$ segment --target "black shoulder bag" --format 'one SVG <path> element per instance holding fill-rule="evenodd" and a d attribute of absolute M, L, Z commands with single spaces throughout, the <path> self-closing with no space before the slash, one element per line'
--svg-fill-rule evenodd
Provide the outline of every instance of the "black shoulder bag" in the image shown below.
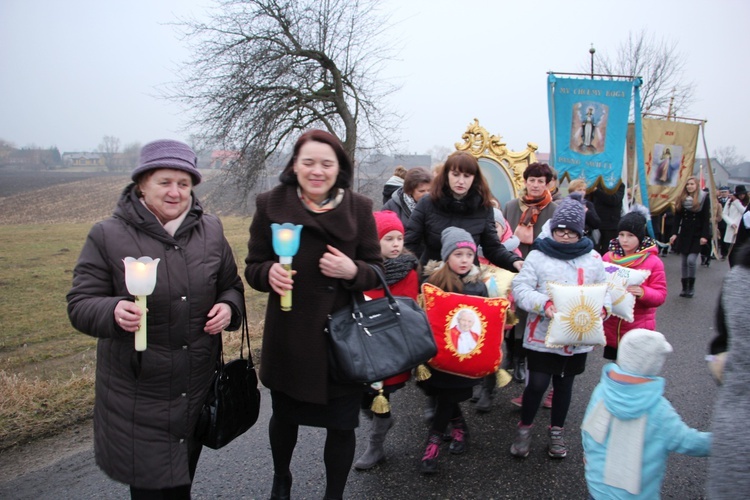
<path fill-rule="evenodd" d="M 258 420 L 260 405 L 260 392 L 257 386 L 258 382 L 252 359 L 252 354 L 250 350 L 249 334 L 246 315 L 243 314 L 242 335 L 240 358 L 225 364 L 222 349 L 216 371 L 206 401 L 203 406 L 194 436 L 204 445 L 213 449 L 220 449 L 248 430 Z M 246 341 L 248 348 L 247 359 L 244 359 L 243 352 Z"/>
<path fill-rule="evenodd" d="M 436 355 L 437 347 L 426 314 L 412 298 L 399 296 L 394 298 L 379 267 L 372 266 L 382 283 L 386 297 L 359 303 L 353 293 L 351 304 L 329 316 L 326 330 L 329 337 L 329 371 L 334 381 L 350 383 L 369 383 L 383 380 L 418 366 Z"/>

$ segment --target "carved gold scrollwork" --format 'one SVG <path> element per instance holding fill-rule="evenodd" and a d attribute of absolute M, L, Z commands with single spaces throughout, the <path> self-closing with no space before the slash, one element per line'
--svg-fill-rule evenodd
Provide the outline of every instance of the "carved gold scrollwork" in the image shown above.
<path fill-rule="evenodd" d="M 477 158 L 488 158 L 497 164 L 498 168 L 502 169 L 512 181 L 514 196 L 517 196 L 523 187 L 523 172 L 528 165 L 536 161 L 535 153 L 539 146 L 529 141 L 525 150 L 518 152 L 510 151 L 502 140 L 502 136 L 490 135 L 488 131 L 480 125 L 478 119 L 474 117 L 474 122 L 470 124 L 462 135 L 463 143 L 455 143 L 456 150 L 468 152 Z"/>

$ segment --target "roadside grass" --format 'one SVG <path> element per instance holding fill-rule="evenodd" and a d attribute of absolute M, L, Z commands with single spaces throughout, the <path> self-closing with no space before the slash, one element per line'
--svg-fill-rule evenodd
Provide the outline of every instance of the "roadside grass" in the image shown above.
<path fill-rule="evenodd" d="M 28 225 L 0 225 L 0 239 L 3 243 L 0 255 L 0 451 L 58 431 L 63 428 L 90 418 L 93 412 L 95 359 L 96 340 L 73 329 L 67 317 L 65 297 L 71 285 L 73 268 L 91 226 L 89 222 Z M 244 269 L 249 217 L 222 217 L 226 236 L 233 249 L 241 275 Z M 266 295 L 246 288 L 246 299 L 254 359 L 258 359 Z M 229 332 L 225 334 L 225 357 L 232 360 L 239 355 L 240 332 Z"/>

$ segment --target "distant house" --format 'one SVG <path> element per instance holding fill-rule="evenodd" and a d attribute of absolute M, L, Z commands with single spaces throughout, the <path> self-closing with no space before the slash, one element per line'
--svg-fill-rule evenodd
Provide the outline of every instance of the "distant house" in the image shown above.
<path fill-rule="evenodd" d="M 718 160 L 714 158 L 710 158 L 710 163 L 715 183 L 717 187 L 727 184 L 730 178 L 730 174 Z M 709 162 L 704 158 L 696 158 L 694 162 L 693 175 L 699 178 L 701 164 L 704 168 L 704 174 L 707 185 L 709 181 L 708 170 L 707 172 Z"/>
<path fill-rule="evenodd" d="M 62 154 L 63 165 L 67 167 L 88 167 L 94 169 L 98 169 L 102 167 L 106 167 L 106 163 L 104 155 L 102 153 L 88 152 L 66 152 Z"/>
<path fill-rule="evenodd" d="M 414 167 L 423 167 L 429 170 L 431 169 L 432 160 L 430 155 L 406 154 L 397 154 L 392 156 L 379 153 L 375 153 L 357 162 L 357 177 L 361 179 L 381 179 L 386 180 L 392 175 L 395 168 L 400 165 L 404 167 L 408 170 Z"/>
<path fill-rule="evenodd" d="M 210 162 L 208 168 L 211 169 L 222 169 L 226 168 L 229 163 L 235 160 L 239 157 L 239 151 L 220 150 L 216 150 L 211 152 Z"/>
<path fill-rule="evenodd" d="M 0 166 L 28 170 L 49 170 L 59 168 L 61 163 L 61 159 L 59 151 L 55 148 L 44 149 L 32 148 L 26 148 L 22 149 L 11 149 L 5 151 L 0 162 Z"/>
<path fill-rule="evenodd" d="M 750 162 L 744 162 L 732 168 L 729 172 L 730 176 L 727 182 L 731 190 L 736 186 L 741 184 L 750 187 Z"/>

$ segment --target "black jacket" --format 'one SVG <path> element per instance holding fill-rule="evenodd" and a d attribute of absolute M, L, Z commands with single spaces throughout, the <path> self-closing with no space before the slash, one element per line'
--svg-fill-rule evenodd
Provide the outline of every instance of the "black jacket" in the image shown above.
<path fill-rule="evenodd" d="M 597 213 L 601 221 L 600 229 L 604 231 L 609 230 L 617 230 L 622 211 L 622 207 L 625 190 L 624 184 L 620 184 L 619 188 L 615 192 L 611 194 L 600 188 L 589 194 L 589 198 L 592 202 Z"/>
<path fill-rule="evenodd" d="M 505 248 L 500 242 L 494 223 L 493 209 L 482 206 L 480 196 L 474 193 L 470 193 L 460 201 L 445 195 L 435 204 L 428 194 L 420 200 L 411 215 L 406 230 L 404 245 L 409 250 L 420 257 L 420 262 L 424 265 L 430 260 L 441 261 L 441 232 L 448 227 L 459 227 L 470 233 L 477 247 L 481 246 L 485 257 L 492 263 L 505 269 L 516 272 L 512 262 L 522 259 Z M 475 255 L 475 264 L 478 265 L 478 259 Z"/>

